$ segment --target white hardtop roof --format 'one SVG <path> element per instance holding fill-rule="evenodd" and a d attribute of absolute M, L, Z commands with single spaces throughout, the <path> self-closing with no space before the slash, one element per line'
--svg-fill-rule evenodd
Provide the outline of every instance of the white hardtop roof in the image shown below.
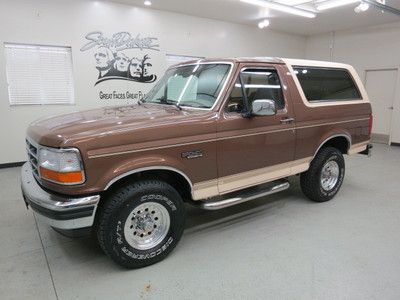
<path fill-rule="evenodd" d="M 351 69 L 352 67 L 353 66 L 347 64 L 334 62 L 325 61 L 311 60 L 300 59 L 282 58 L 282 62 L 283 60 L 287 65 L 294 66 L 304 66 L 319 67 L 338 68 Z"/>
<path fill-rule="evenodd" d="M 202 63 L 225 62 L 237 63 L 246 62 L 254 62 L 275 63 L 286 64 L 290 66 L 304 66 L 317 67 L 340 68 L 349 69 L 353 68 L 350 65 L 341 63 L 334 62 L 313 60 L 299 59 L 288 58 L 270 57 L 229 57 L 227 58 L 210 58 L 195 60 L 188 61 L 177 64 L 177 65 L 181 65 Z"/>

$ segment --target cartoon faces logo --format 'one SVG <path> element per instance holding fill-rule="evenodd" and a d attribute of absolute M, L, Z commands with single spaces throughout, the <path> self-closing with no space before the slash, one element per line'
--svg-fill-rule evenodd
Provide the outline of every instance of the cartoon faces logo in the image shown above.
<path fill-rule="evenodd" d="M 128 56 L 121 52 L 118 52 L 116 56 L 114 66 L 115 69 L 120 72 L 127 72 L 128 70 L 130 60 Z"/>
<path fill-rule="evenodd" d="M 156 75 L 152 73 L 152 64 L 150 54 L 132 55 L 132 50 L 136 50 L 141 52 L 146 51 L 159 51 L 158 39 L 150 37 L 142 38 L 138 35 L 133 38 L 129 32 L 120 32 L 115 34 L 110 38 L 106 38 L 102 32 L 93 32 L 86 35 L 86 38 L 89 42 L 82 47 L 80 51 L 87 51 L 94 48 L 94 58 L 95 68 L 99 71 L 98 79 L 95 85 L 108 80 L 126 80 L 147 83 L 151 83 L 158 79 Z"/>

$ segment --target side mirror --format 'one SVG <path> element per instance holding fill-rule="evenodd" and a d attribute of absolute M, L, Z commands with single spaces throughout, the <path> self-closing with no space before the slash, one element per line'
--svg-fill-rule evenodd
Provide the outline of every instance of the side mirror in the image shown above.
<path fill-rule="evenodd" d="M 262 99 L 258 100 L 254 100 L 252 103 L 252 115 L 259 116 L 271 116 L 276 115 L 277 110 L 276 109 L 275 101 L 274 100 L 266 99 Z"/>

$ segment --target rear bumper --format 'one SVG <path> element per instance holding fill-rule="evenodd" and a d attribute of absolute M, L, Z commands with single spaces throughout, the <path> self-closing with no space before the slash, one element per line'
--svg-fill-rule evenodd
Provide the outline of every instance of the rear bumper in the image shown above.
<path fill-rule="evenodd" d="M 371 154 L 370 148 L 371 149 L 372 149 L 373 145 L 368 142 L 370 141 L 368 141 L 360 143 L 351 145 L 351 146 L 347 153 L 348 155 L 361 154 L 362 154 L 370 156 Z"/>
<path fill-rule="evenodd" d="M 367 146 L 365 150 L 359 153 L 365 155 L 366 155 L 370 157 L 372 153 L 371 148 L 372 150 L 373 146 L 372 144 L 367 144 Z"/>
<path fill-rule="evenodd" d="M 27 207 L 31 207 L 37 216 L 51 226 L 62 231 L 67 230 L 71 230 L 87 228 L 93 226 L 96 210 L 100 199 L 100 195 L 95 195 L 80 197 L 78 198 L 58 195 L 50 193 L 41 188 L 34 177 L 29 163 L 25 163 L 22 167 L 21 172 L 21 186 L 23 197 Z"/>

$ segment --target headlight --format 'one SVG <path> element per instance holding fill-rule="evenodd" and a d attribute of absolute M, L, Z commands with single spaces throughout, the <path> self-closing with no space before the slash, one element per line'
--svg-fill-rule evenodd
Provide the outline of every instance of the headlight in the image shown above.
<path fill-rule="evenodd" d="M 69 185 L 80 184 L 85 181 L 84 171 L 79 150 L 75 148 L 63 149 L 57 149 L 40 146 L 39 151 L 39 173 L 41 178 L 53 182 L 60 184 Z"/>

